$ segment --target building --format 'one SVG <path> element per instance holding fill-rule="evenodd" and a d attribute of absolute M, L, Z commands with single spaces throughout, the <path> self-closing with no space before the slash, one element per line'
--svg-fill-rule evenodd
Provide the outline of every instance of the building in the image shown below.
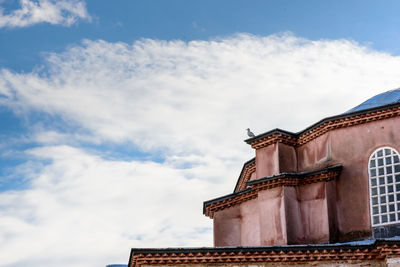
<path fill-rule="evenodd" d="M 255 157 L 244 164 L 233 193 L 204 202 L 203 213 L 214 220 L 214 248 L 146 249 L 132 249 L 129 266 L 174 265 L 189 266 L 218 265 L 231 266 L 284 266 L 288 265 L 349 266 L 400 266 L 400 88 L 376 96 L 343 114 L 323 119 L 300 132 L 292 133 L 278 128 L 245 140 L 255 151 Z"/>

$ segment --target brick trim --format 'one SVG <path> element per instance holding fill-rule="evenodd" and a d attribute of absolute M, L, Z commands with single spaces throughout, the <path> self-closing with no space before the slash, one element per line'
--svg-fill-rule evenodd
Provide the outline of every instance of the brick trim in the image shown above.
<path fill-rule="evenodd" d="M 400 115 L 400 104 L 398 103 L 394 105 L 389 105 L 382 107 L 365 110 L 361 112 L 355 112 L 324 119 L 308 128 L 298 133 L 292 133 L 278 129 L 256 136 L 256 137 L 245 140 L 246 143 L 250 144 L 252 148 L 257 149 L 276 143 L 282 143 L 296 147 L 303 145 L 311 141 L 327 132 L 332 130 L 354 126 L 361 124 L 385 119 L 395 117 Z"/>
<path fill-rule="evenodd" d="M 340 261 L 383 261 L 389 258 L 400 257 L 400 241 L 387 241 L 377 240 L 371 244 L 362 244 L 348 245 L 350 244 L 332 245 L 276 246 L 264 247 L 227 247 L 205 248 L 189 248 L 185 249 L 181 248 L 173 249 L 132 249 L 128 267 L 139 267 L 145 265 L 168 265 L 172 266 L 184 264 L 218 265 L 235 264 L 264 263 L 274 262 L 277 263 L 295 263 L 319 261 L 335 262 Z"/>
<path fill-rule="evenodd" d="M 213 218 L 214 212 L 235 206 L 258 197 L 258 192 L 269 189 L 282 186 L 297 186 L 324 181 L 330 181 L 338 177 L 342 169 L 342 165 L 336 165 L 318 171 L 299 173 L 284 173 L 277 175 L 246 182 L 247 188 L 241 191 L 215 199 L 204 202 L 203 207 L 203 212 L 207 217 Z"/>
<path fill-rule="evenodd" d="M 253 158 L 253 159 L 245 163 L 242 169 L 241 173 L 239 177 L 236 185 L 234 191 L 235 192 L 245 189 L 247 186 L 246 187 L 246 182 L 250 180 L 251 175 L 256 171 L 256 165 L 255 158 Z"/>

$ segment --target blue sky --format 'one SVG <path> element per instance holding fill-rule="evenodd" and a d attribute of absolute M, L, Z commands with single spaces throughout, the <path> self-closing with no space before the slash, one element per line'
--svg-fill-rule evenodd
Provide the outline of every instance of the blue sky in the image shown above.
<path fill-rule="evenodd" d="M 2 29 L 0 46 L 2 55 L 0 62 L 2 66 L 16 70 L 30 71 L 40 61 L 43 52 L 61 52 L 69 45 L 79 42 L 83 39 L 95 40 L 100 39 L 112 42 L 120 41 L 129 43 L 142 38 L 149 38 L 165 40 L 177 39 L 186 41 L 219 37 L 241 32 L 259 35 L 267 35 L 286 31 L 290 31 L 299 36 L 310 39 L 338 39 L 342 38 L 351 39 L 370 46 L 375 49 L 386 51 L 397 55 L 400 51 L 397 44 L 400 40 L 399 27 L 400 19 L 397 15 L 400 8 L 398 1 L 386 1 L 382 3 L 375 1 L 270 1 L 211 1 L 151 1 L 122 1 L 118 4 L 113 5 L 105 1 L 86 1 L 86 5 L 92 18 L 92 22 L 82 21 L 70 27 L 56 27 L 44 23 L 30 27 L 6 29 Z M 4 13 L 10 12 L 19 6 L 19 1 L 3 0 Z"/>
<path fill-rule="evenodd" d="M 254 156 L 254 151 L 243 142 L 248 126 L 257 134 L 277 127 L 296 132 L 325 117 L 342 113 L 378 93 L 400 87 L 400 22 L 398 1 L 170 1 L 0 0 L 0 199 L 0 262 L 2 266 L 104 266 L 111 263 L 127 263 L 130 247 L 212 246 L 212 221 L 202 215 L 202 201 L 232 192 L 243 163 Z"/>

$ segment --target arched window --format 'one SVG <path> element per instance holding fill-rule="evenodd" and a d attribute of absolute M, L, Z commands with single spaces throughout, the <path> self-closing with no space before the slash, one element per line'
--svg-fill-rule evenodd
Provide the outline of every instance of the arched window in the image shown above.
<path fill-rule="evenodd" d="M 398 152 L 392 148 L 388 147 L 383 147 L 376 150 L 371 156 L 369 162 L 369 173 L 370 197 L 371 219 L 373 227 L 396 223 L 400 221 L 400 161 Z"/>

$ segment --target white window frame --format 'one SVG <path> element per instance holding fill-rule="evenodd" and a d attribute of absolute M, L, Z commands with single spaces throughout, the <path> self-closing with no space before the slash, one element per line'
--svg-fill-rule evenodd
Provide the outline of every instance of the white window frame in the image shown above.
<path fill-rule="evenodd" d="M 395 224 L 400 222 L 400 155 L 397 150 L 391 147 L 386 146 L 376 149 L 369 158 L 368 164 L 369 182 L 370 211 L 372 227 Z M 391 153 L 387 153 L 389 149 Z"/>

